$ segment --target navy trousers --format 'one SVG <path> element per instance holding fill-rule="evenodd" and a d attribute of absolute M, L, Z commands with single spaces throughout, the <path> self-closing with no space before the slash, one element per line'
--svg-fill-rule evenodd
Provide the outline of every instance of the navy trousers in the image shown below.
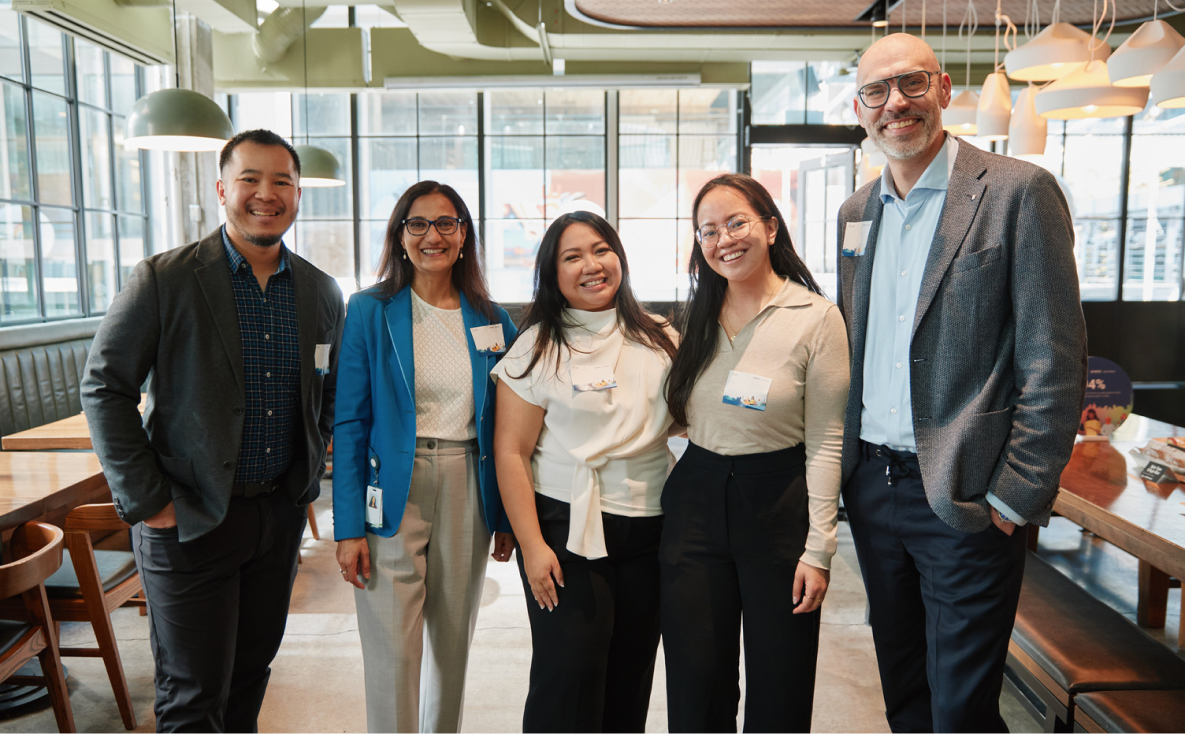
<path fill-rule="evenodd" d="M 862 442 L 862 459 L 842 491 L 869 600 L 871 622 L 889 726 L 894 732 L 1007 731 L 998 709 L 1009 640 L 1020 593 L 1026 549 L 1025 532 L 1020 528 L 1009 537 L 994 525 L 974 534 L 953 529 L 936 516 L 928 503 L 915 454 L 901 453 Z"/>

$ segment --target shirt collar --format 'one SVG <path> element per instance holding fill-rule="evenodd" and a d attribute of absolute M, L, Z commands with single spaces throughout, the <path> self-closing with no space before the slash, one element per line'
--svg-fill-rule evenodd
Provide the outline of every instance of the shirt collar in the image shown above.
<path fill-rule="evenodd" d="M 236 274 L 245 263 L 247 265 L 246 260 L 238 250 L 232 244 L 227 233 L 225 224 L 221 228 L 221 233 L 225 251 L 232 274 Z M 288 251 L 285 245 L 281 242 L 280 246 L 281 250 L 280 262 L 275 274 L 283 273 L 288 267 Z"/>
<path fill-rule="evenodd" d="M 911 190 L 925 189 L 943 191 L 947 190 L 957 155 L 959 143 L 957 137 L 945 132 L 945 143 Z M 881 176 L 881 197 L 883 202 L 887 203 L 891 200 L 903 201 L 897 194 L 889 165 L 884 165 Z"/>
<path fill-rule="evenodd" d="M 811 292 L 804 286 L 787 277 L 783 277 L 783 287 L 774 295 L 766 305 L 766 308 L 773 307 L 798 307 L 811 305 Z"/>

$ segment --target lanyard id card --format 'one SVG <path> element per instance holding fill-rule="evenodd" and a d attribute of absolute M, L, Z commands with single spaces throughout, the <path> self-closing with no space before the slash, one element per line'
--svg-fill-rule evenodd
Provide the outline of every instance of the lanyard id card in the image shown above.
<path fill-rule="evenodd" d="M 613 372 L 613 365 L 606 364 L 602 365 L 582 366 L 572 365 L 571 370 L 571 377 L 573 389 L 578 392 L 604 391 L 617 387 L 615 376 Z"/>
<path fill-rule="evenodd" d="M 765 411 L 769 390 L 772 379 L 754 374 L 730 370 L 724 389 L 723 403 L 755 410 Z"/>
<path fill-rule="evenodd" d="M 379 528 L 383 526 L 383 491 L 380 487 L 373 485 L 368 485 L 366 495 L 366 524 L 372 527 Z"/>
<path fill-rule="evenodd" d="M 470 328 L 477 353 L 485 355 L 505 353 L 506 347 L 502 325 L 499 323 L 486 326 Z"/>

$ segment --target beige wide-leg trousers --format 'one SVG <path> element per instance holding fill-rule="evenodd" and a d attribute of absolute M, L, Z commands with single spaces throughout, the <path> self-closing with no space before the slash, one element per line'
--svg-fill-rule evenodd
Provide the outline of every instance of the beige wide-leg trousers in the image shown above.
<path fill-rule="evenodd" d="M 418 438 L 408 502 L 398 532 L 388 539 L 367 533 L 372 571 L 365 590 L 354 590 L 363 651 L 368 728 L 370 732 L 456 732 L 460 729 L 468 655 L 479 609 L 491 536 L 483 521 L 477 483 L 476 441 L 463 442 Z"/>

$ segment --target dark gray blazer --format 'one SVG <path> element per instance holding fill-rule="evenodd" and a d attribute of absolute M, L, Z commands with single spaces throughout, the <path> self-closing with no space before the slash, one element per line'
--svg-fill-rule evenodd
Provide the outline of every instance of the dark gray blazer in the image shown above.
<path fill-rule="evenodd" d="M 1061 473 L 1070 456 L 1084 397 L 1087 351 L 1073 246 L 1073 228 L 1067 204 L 1054 177 L 1040 167 L 983 151 L 960 140 L 943 210 L 929 254 L 916 310 L 910 353 L 911 408 L 922 476 L 930 506 L 943 521 L 962 532 L 976 532 L 990 525 L 989 491 L 1030 522 L 1047 525 Z M 872 221 L 864 256 L 839 257 L 839 303 L 846 320 L 851 351 L 851 385 L 844 430 L 843 479 L 849 478 L 859 459 L 865 342 L 872 270 L 882 210 L 880 177 L 849 197 L 839 212 L 840 251 L 847 222 Z"/>
<path fill-rule="evenodd" d="M 81 385 L 81 396 L 96 453 L 100 459 L 120 517 L 132 524 L 154 516 L 172 500 L 175 506 L 180 541 L 196 538 L 220 525 L 228 508 L 244 423 L 245 400 L 242 347 L 230 271 L 220 229 L 200 241 L 142 260 L 113 302 L 94 339 Z M 326 447 L 332 435 L 337 361 L 344 318 L 344 303 L 337 282 L 302 258 L 290 253 L 299 331 L 301 412 L 292 464 L 284 476 L 284 491 L 299 505 L 318 497 Z M 316 344 L 332 344 L 328 374 L 318 376 L 313 362 Z M 142 419 L 137 409 L 141 386 L 148 378 L 148 403 Z"/>

